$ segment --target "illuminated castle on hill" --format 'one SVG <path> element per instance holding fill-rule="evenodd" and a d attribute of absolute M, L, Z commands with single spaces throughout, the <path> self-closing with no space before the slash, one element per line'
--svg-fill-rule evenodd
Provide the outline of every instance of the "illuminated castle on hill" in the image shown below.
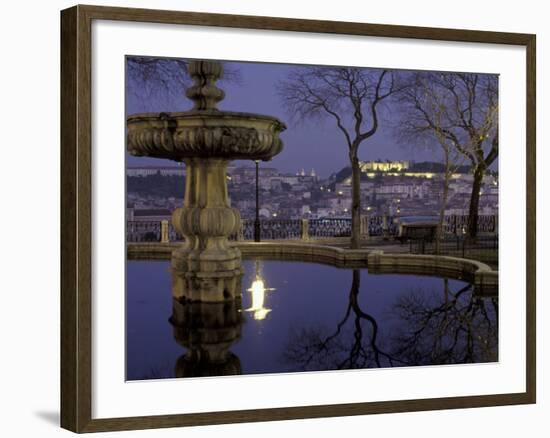
<path fill-rule="evenodd" d="M 401 171 L 409 169 L 410 161 L 361 161 L 359 165 L 362 172 L 382 172 Z"/>
<path fill-rule="evenodd" d="M 381 175 L 389 177 L 408 177 L 425 178 L 430 179 L 443 172 L 443 166 L 441 163 L 429 162 L 416 163 L 404 160 L 396 161 L 386 161 L 379 160 L 375 161 L 360 161 L 359 165 L 362 177 L 373 178 Z M 468 171 L 467 167 L 461 165 L 451 177 L 455 178 Z M 345 184 L 351 184 L 351 176 L 347 176 L 342 182 Z"/>

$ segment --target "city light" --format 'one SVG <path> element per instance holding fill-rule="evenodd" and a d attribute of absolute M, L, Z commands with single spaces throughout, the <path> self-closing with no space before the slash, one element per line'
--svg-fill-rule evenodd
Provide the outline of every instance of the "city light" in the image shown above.
<path fill-rule="evenodd" d="M 258 176 L 258 199 L 263 189 L 264 197 L 261 204 L 254 201 L 253 191 L 256 183 L 254 166 L 235 167 L 227 177 L 233 204 L 241 213 L 243 221 L 250 221 L 254 239 L 260 242 L 260 209 L 267 227 L 271 221 L 274 227 L 290 227 L 295 225 L 281 224 L 280 220 L 317 219 L 342 216 L 348 218 L 351 212 L 351 202 L 352 194 L 351 179 L 347 176 L 339 180 L 334 178 L 337 169 L 326 179 L 307 175 L 303 176 L 286 173 L 273 167 L 262 168 L 262 174 Z M 438 207 L 433 201 L 439 198 L 444 181 L 441 173 L 442 163 L 426 162 L 421 166 L 409 163 L 398 171 L 390 166 L 391 170 L 376 169 L 363 172 L 360 184 L 361 211 L 370 216 L 382 215 L 399 211 L 400 215 L 432 215 Z M 162 200 L 148 189 L 139 189 L 140 193 L 130 193 L 128 198 L 127 219 L 133 221 L 156 221 L 160 218 L 170 220 L 170 211 L 182 203 L 181 192 L 173 191 Z M 448 193 L 448 210 L 460 215 L 465 213 L 474 177 L 463 169 L 451 175 Z M 480 204 L 484 215 L 494 215 L 497 208 L 495 199 L 498 195 L 499 185 L 497 172 L 487 174 L 479 188 Z M 182 175 L 182 167 L 159 167 L 145 166 L 126 169 L 130 185 L 141 187 L 143 182 L 137 178 L 159 175 L 163 177 Z M 371 172 L 375 179 L 366 179 Z M 381 161 L 386 169 L 389 162 Z"/>

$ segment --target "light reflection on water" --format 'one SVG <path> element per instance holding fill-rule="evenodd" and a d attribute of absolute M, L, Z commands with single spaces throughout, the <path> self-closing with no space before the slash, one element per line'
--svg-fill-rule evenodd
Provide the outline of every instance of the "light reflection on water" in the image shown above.
<path fill-rule="evenodd" d="M 255 260 L 255 276 L 251 286 L 251 287 L 246 290 L 251 293 L 251 306 L 247 309 L 244 310 L 248 312 L 253 312 L 253 318 L 256 320 L 264 320 L 271 309 L 265 307 L 265 304 L 267 292 L 275 291 L 275 288 L 267 287 L 261 271 L 261 260 Z"/>
<path fill-rule="evenodd" d="M 407 275 L 373 275 L 364 270 L 341 269 L 320 264 L 279 261 L 243 261 L 244 270 L 242 302 L 229 305 L 210 305 L 188 306 L 172 302 L 169 261 L 127 261 L 127 380 L 155 378 L 289 372 L 359 368 L 488 362 L 498 360 L 498 300 L 496 296 L 475 297 L 471 285 L 462 281 Z"/>

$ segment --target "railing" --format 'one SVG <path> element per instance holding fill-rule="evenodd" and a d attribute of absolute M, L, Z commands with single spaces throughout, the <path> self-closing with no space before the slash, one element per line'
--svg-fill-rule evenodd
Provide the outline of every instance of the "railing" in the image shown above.
<path fill-rule="evenodd" d="M 301 238 L 301 219 L 291 219 L 287 220 L 283 219 L 272 219 L 260 221 L 260 240 L 295 240 Z M 241 225 L 242 229 L 240 236 L 234 236 L 238 240 L 254 240 L 254 220 L 243 220 Z"/>
<path fill-rule="evenodd" d="M 468 216 L 464 215 L 453 215 L 444 217 L 444 223 L 443 228 L 446 233 L 455 234 L 459 234 L 466 231 L 468 227 Z M 478 232 L 488 232 L 493 233 L 497 232 L 497 216 L 493 215 L 479 215 L 478 218 L 477 228 Z"/>
<path fill-rule="evenodd" d="M 127 242 L 157 242 L 161 240 L 161 221 L 127 221 L 126 234 L 126 238 Z"/>
<path fill-rule="evenodd" d="M 172 242 L 177 241 L 181 241 L 184 239 L 183 238 L 176 230 L 173 226 L 171 222 L 169 222 L 168 225 L 168 240 Z"/>
<path fill-rule="evenodd" d="M 283 219 L 279 220 L 273 219 L 260 221 L 260 236 L 261 240 L 296 240 L 302 238 L 302 219 L 288 220 Z M 245 219 L 241 221 L 241 228 L 239 232 L 229 236 L 229 240 L 254 240 L 254 220 Z M 171 224 L 169 224 L 169 235 L 170 241 L 179 241 L 183 239 L 177 232 Z"/>
<path fill-rule="evenodd" d="M 482 261 L 494 266 L 498 264 L 498 253 L 499 243 L 498 234 L 486 234 L 480 235 L 475 238 L 471 238 L 464 235 L 454 235 L 446 234 L 437 246 L 435 239 L 418 239 L 409 241 L 409 252 L 412 254 L 433 254 L 446 255 L 465 258 L 469 258 Z"/>
<path fill-rule="evenodd" d="M 367 216 L 368 220 L 368 231 L 370 236 L 382 236 L 384 235 L 393 236 L 397 235 L 398 231 L 398 227 L 395 220 L 396 218 L 392 216 L 378 216 Z"/>
<path fill-rule="evenodd" d="M 351 237 L 351 218 L 327 218 L 325 219 L 266 219 L 260 221 L 260 240 L 302 240 L 343 237 Z M 375 236 L 396 237 L 399 230 L 398 218 L 390 216 L 369 216 L 362 216 L 361 229 L 362 237 Z M 127 242 L 150 242 L 162 240 L 162 230 L 161 221 L 127 221 Z M 467 228 L 468 216 L 445 216 L 443 229 L 446 235 L 461 236 Z M 498 234 L 498 222 L 496 216 L 479 215 L 478 220 L 478 232 Z M 241 221 L 241 230 L 230 237 L 230 240 L 254 240 L 254 220 L 246 219 Z M 165 221 L 165 241 L 181 241 L 182 239 L 169 221 Z"/>
<path fill-rule="evenodd" d="M 312 219 L 308 220 L 309 237 L 317 238 L 338 237 L 351 237 L 351 218 L 344 218 L 332 219 L 328 218 L 326 219 Z"/>

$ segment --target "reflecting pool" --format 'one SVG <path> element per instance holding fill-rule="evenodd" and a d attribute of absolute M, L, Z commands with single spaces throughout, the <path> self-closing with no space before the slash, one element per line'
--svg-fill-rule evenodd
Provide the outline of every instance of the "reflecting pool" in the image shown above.
<path fill-rule="evenodd" d="M 415 275 L 371 274 L 365 269 L 344 269 L 315 263 L 245 260 L 241 300 L 220 304 L 182 303 L 172 300 L 173 281 L 169 261 L 127 261 L 127 380 L 349 369 L 493 362 L 498 360 L 498 297 L 489 295 L 478 296 L 470 283 L 456 280 Z"/>

